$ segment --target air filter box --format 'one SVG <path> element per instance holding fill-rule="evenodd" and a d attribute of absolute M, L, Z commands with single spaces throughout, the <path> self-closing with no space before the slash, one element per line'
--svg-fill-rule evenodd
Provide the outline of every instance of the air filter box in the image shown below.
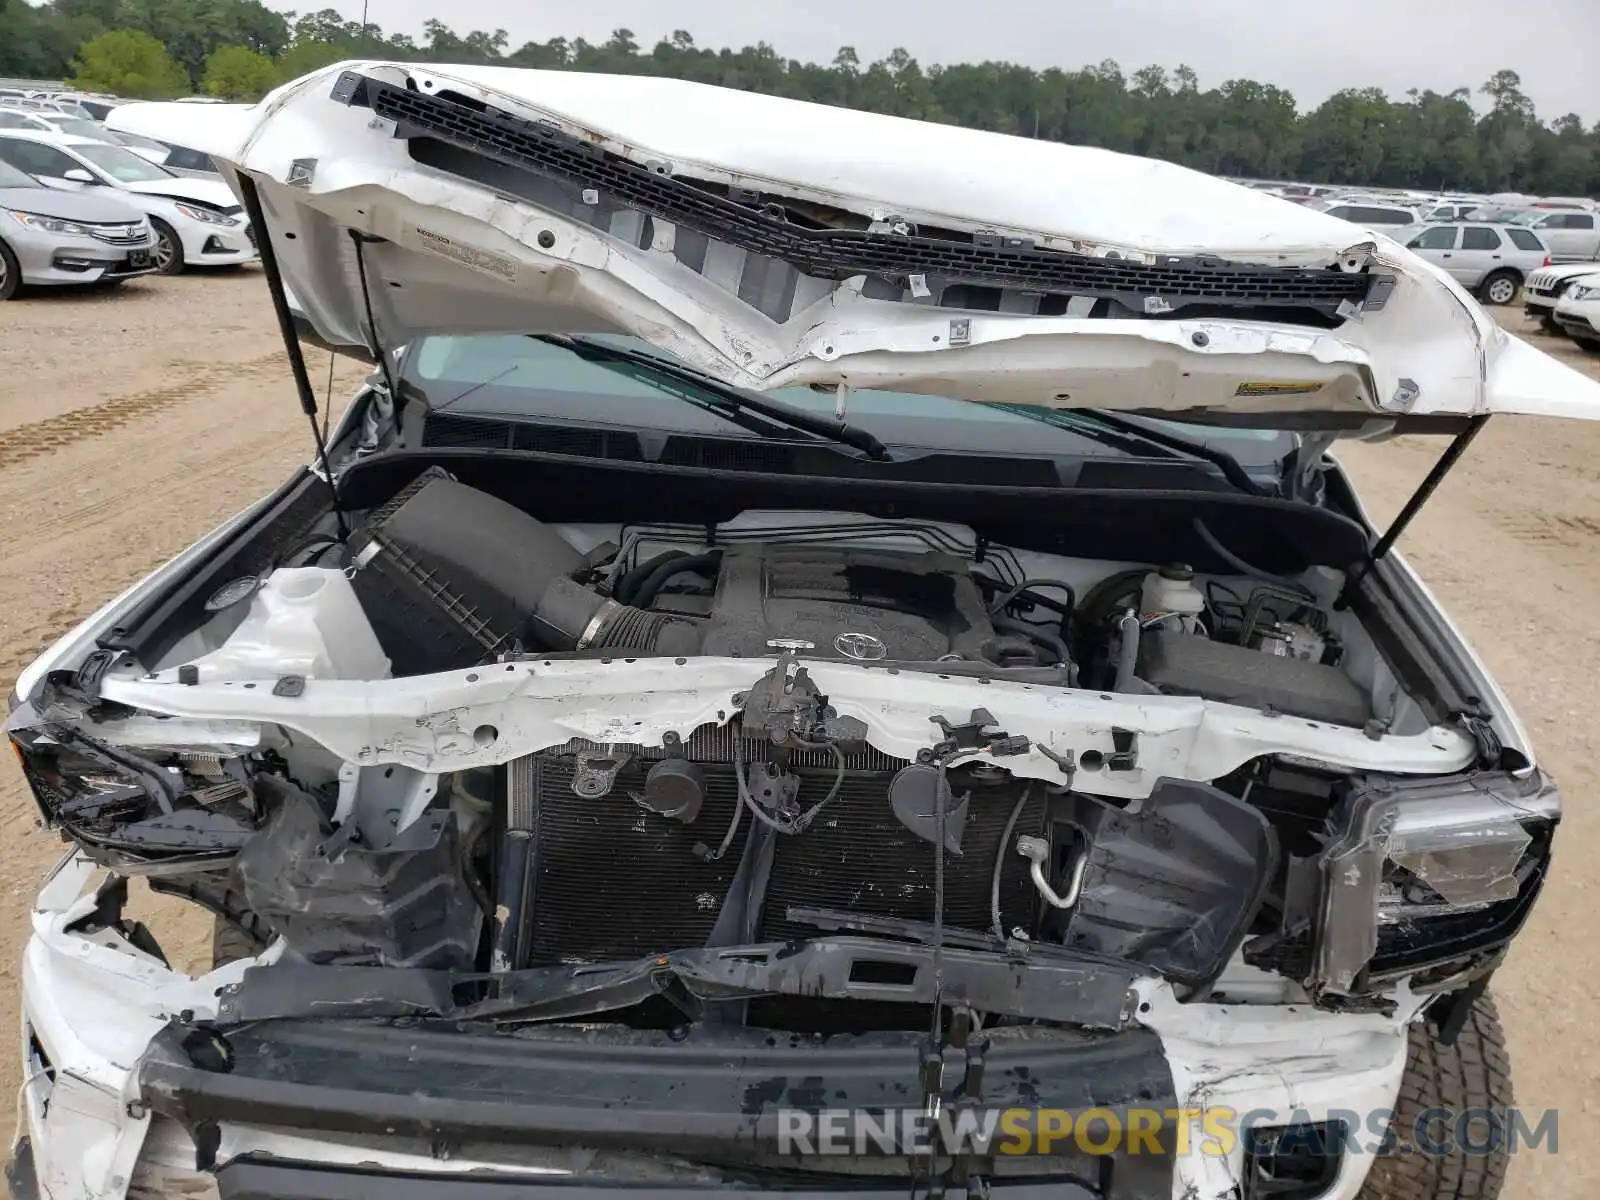
<path fill-rule="evenodd" d="M 1166 630 L 1147 630 L 1140 637 L 1136 674 L 1165 694 L 1193 696 L 1347 726 L 1362 726 L 1372 714 L 1365 695 L 1351 679 L 1335 667 L 1214 641 L 1206 637 Z"/>
<path fill-rule="evenodd" d="M 555 532 L 531 516 L 489 494 L 459 483 L 435 467 L 422 475 L 378 511 L 352 541 L 353 587 L 398 677 L 456 669 L 488 661 L 520 647 L 529 617 L 554 581 L 572 575 L 584 565 L 583 557 Z"/>

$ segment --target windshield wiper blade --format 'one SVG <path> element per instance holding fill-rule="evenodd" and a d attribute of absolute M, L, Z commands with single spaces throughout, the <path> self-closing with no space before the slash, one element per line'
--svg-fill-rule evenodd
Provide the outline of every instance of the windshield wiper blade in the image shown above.
<path fill-rule="evenodd" d="M 663 378 L 689 385 L 715 399 L 732 412 L 746 411 L 765 417 L 806 433 L 855 448 L 877 461 L 893 461 L 887 448 L 870 432 L 837 419 L 822 416 L 721 382 L 651 354 L 618 347 L 586 337 L 543 334 L 529 334 L 536 340 L 561 347 L 588 361 L 604 366 L 633 368 L 626 373 L 647 383 Z"/>
<path fill-rule="evenodd" d="M 1043 409 L 1020 405 L 1003 404 L 997 406 L 1020 416 L 1053 425 L 1103 443 L 1125 447 L 1130 438 L 1158 447 L 1170 455 L 1181 454 L 1202 460 L 1216 466 L 1227 481 L 1239 490 L 1252 495 L 1267 494 L 1232 455 L 1208 444 L 1099 410 L 1065 410 Z"/>

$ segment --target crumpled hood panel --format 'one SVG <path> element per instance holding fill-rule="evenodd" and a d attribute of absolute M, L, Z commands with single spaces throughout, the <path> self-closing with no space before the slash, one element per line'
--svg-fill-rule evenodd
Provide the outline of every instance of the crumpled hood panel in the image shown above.
<path fill-rule="evenodd" d="M 257 182 L 285 282 L 327 341 L 370 345 L 366 307 L 386 348 L 431 331 L 632 332 L 725 382 L 760 389 L 799 385 L 895 388 L 971 400 L 1078 407 L 1246 414 L 1266 425 L 1290 412 L 1341 417 L 1515 413 L 1600 417 L 1600 385 L 1503 332 L 1452 279 L 1386 238 L 1306 208 L 1160 161 L 665 80 L 495 68 L 345 63 L 286 85 L 255 106 L 129 105 L 114 111 L 113 127 L 190 144 Z"/>

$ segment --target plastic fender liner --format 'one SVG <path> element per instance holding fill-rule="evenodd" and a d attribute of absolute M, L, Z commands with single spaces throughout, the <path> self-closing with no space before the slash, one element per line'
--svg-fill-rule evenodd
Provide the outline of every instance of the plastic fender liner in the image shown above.
<path fill-rule="evenodd" d="M 1089 842 L 1081 896 L 1061 932 L 1069 948 L 1118 957 L 1156 970 L 1173 983 L 1203 993 L 1217 977 L 1245 937 L 1277 869 L 1278 849 L 1274 831 L 1261 811 L 1216 788 L 1196 783 L 1160 778 L 1148 800 L 1126 810 L 1082 797 L 1087 810 L 1082 822 Z"/>

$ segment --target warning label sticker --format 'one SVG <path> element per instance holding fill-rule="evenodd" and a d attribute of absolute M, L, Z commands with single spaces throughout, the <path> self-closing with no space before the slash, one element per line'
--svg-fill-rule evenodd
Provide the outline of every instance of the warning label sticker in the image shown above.
<path fill-rule="evenodd" d="M 440 233 L 417 227 L 416 233 L 423 248 L 437 255 L 451 259 L 473 270 L 494 276 L 510 283 L 516 283 L 517 265 L 513 260 L 468 246 L 463 245 Z"/>

